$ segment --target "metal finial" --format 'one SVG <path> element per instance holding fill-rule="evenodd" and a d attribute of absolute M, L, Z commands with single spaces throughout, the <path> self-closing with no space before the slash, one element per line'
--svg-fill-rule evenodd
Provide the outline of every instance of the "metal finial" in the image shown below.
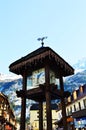
<path fill-rule="evenodd" d="M 47 39 L 47 37 L 41 37 L 43 38 L 39 38 L 36 40 L 41 41 L 42 48 L 44 45 L 44 41 L 43 43 L 44 39 Z"/>

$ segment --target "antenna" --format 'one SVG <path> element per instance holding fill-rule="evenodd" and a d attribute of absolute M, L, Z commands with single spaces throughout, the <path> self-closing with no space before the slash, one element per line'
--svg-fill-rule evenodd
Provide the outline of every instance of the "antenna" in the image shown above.
<path fill-rule="evenodd" d="M 41 44 L 43 48 L 44 42 L 43 41 L 48 38 L 46 37 L 41 37 L 43 38 L 39 38 L 36 40 L 41 41 Z"/>

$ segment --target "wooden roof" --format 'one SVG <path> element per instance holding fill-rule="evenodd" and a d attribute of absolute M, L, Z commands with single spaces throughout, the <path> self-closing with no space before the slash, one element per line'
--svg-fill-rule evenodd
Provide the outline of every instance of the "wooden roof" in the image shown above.
<path fill-rule="evenodd" d="M 7 103 L 8 101 L 8 97 L 2 93 L 0 91 L 0 101 L 5 100 Z"/>
<path fill-rule="evenodd" d="M 41 68 L 42 66 L 43 68 L 47 60 L 49 63 L 49 65 L 56 66 L 57 69 L 59 67 L 63 72 L 63 76 L 66 76 L 74 74 L 74 69 L 62 58 L 55 52 L 49 47 L 41 47 L 39 48 L 38 49 L 23 57 L 14 62 L 9 66 L 9 70 L 14 73 L 18 74 L 22 74 L 22 70 L 26 70 L 31 71 L 36 69 L 40 67 Z"/>
<path fill-rule="evenodd" d="M 86 109 L 82 109 L 84 110 L 77 111 L 72 113 L 73 118 L 86 117 Z"/>

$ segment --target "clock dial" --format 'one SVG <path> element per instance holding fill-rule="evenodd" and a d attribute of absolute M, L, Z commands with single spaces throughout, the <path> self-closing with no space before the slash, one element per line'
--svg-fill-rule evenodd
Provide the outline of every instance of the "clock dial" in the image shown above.
<path fill-rule="evenodd" d="M 41 72 L 39 76 L 39 81 L 38 79 L 39 83 L 40 84 L 44 84 L 45 82 L 45 73 L 43 72 Z"/>
<path fill-rule="evenodd" d="M 53 83 L 55 84 L 55 74 L 51 69 L 50 71 L 50 84 Z"/>
<path fill-rule="evenodd" d="M 33 86 L 38 86 L 36 85 L 43 84 L 45 81 L 45 73 L 44 68 L 37 70 L 32 73 L 33 81 Z"/>
<path fill-rule="evenodd" d="M 33 71 L 32 78 L 32 82 L 33 86 L 37 86 L 38 82 L 37 78 L 37 74 L 38 74 L 36 70 L 34 73 Z"/>

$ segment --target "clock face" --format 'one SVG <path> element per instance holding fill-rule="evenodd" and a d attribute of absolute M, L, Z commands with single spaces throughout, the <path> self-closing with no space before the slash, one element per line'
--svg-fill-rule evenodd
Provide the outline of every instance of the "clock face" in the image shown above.
<path fill-rule="evenodd" d="M 39 87 L 39 84 L 44 84 L 45 82 L 45 72 L 44 68 L 40 68 L 42 69 L 39 69 L 35 71 L 32 72 L 32 75 L 28 76 L 27 79 L 27 89 L 31 89 L 34 88 Z"/>
<path fill-rule="evenodd" d="M 37 70 L 32 73 L 32 78 L 33 82 L 32 80 L 33 86 L 36 86 L 40 84 L 44 84 L 45 82 L 45 73 L 44 68 Z"/>
<path fill-rule="evenodd" d="M 39 80 L 39 84 L 44 84 L 45 82 L 45 74 L 46 73 L 42 72 L 40 74 Z"/>
<path fill-rule="evenodd" d="M 50 72 L 50 84 L 54 83 L 54 85 L 56 81 L 55 74 L 51 69 Z"/>

